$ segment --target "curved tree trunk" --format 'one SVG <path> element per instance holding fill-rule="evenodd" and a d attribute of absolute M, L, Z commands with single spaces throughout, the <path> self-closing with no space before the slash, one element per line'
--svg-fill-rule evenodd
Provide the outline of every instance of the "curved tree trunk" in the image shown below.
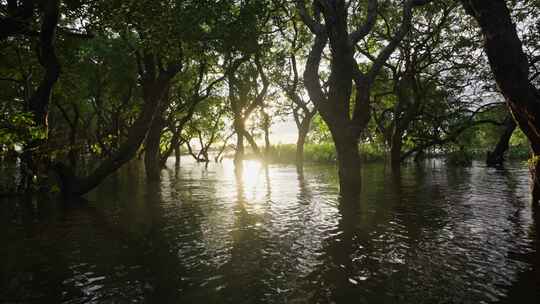
<path fill-rule="evenodd" d="M 60 184 L 63 194 L 68 197 L 73 196 L 80 196 L 90 191 L 97 186 L 108 176 L 134 157 L 145 138 L 152 121 L 157 108 L 158 98 L 152 98 L 151 102 L 145 102 L 141 114 L 130 129 L 126 140 L 121 146 L 117 152 L 107 159 L 102 162 L 90 175 L 82 178 L 76 177 L 72 169 L 60 163 L 55 165 L 58 174 L 60 178 Z"/>
<path fill-rule="evenodd" d="M 295 119 L 298 130 L 298 135 L 296 147 L 296 164 L 298 167 L 302 167 L 304 163 L 304 147 L 307 140 L 310 128 L 311 122 L 313 118 L 317 112 L 317 107 L 310 111 L 309 109 L 305 108 L 305 115 L 302 120 L 298 115 L 295 115 Z"/>
<path fill-rule="evenodd" d="M 167 161 L 170 156 L 174 153 L 176 154 L 176 150 L 179 145 L 179 137 L 177 132 L 174 132 L 170 142 L 170 144 L 167 150 L 160 154 L 159 159 L 160 157 L 160 168 L 164 169 L 166 166 Z"/>
<path fill-rule="evenodd" d="M 502 165 L 504 161 L 504 153 L 508 150 L 509 146 L 509 141 L 517 125 L 512 116 L 510 114 L 505 120 L 504 125 L 504 129 L 494 150 L 492 151 L 488 151 L 486 161 L 487 165 Z"/>
<path fill-rule="evenodd" d="M 172 79 L 181 69 L 181 64 L 172 64 L 166 69 L 160 70 L 158 75 L 148 74 L 143 74 L 143 97 L 144 101 L 143 106 L 139 115 L 128 131 L 127 138 L 120 146 L 118 150 L 106 159 L 101 162 L 92 173 L 84 177 L 77 177 L 72 168 L 60 163 L 55 164 L 55 169 L 59 177 L 61 190 L 65 197 L 71 197 L 80 196 L 90 191 L 99 185 L 106 177 L 115 172 L 126 163 L 136 156 L 137 152 L 145 139 L 166 92 Z M 155 58 L 148 56 L 145 60 L 147 66 L 155 66 Z"/>
<path fill-rule="evenodd" d="M 108 176 L 120 168 L 124 164 L 136 156 L 137 151 L 144 140 L 154 115 L 155 108 L 149 104 L 144 106 L 140 117 L 133 124 L 129 131 L 127 139 L 121 146 L 117 152 L 107 159 L 102 162 L 90 175 L 80 178 L 76 176 L 72 169 L 61 163 L 55 164 L 55 169 L 59 176 L 61 189 L 64 196 L 69 197 L 80 196 L 90 191 L 96 187 Z"/>
<path fill-rule="evenodd" d="M 540 155 L 540 92 L 529 82 L 529 68 L 528 59 L 523 50 L 522 44 L 518 36 L 505 0 L 494 0 L 490 1 L 480 0 L 461 0 L 467 12 L 475 18 L 479 25 L 485 40 L 484 46 L 490 65 L 498 86 L 503 94 L 512 113 L 518 125 L 529 139 L 533 155 L 530 162 L 531 189 L 533 201 L 536 205 L 540 197 L 540 163 L 539 159 Z"/>
<path fill-rule="evenodd" d="M 39 46 L 37 50 L 37 55 L 40 64 L 44 69 L 44 76 L 35 92 L 28 101 L 28 110 L 33 114 L 33 118 L 36 126 L 41 127 L 46 136 L 48 136 L 48 109 L 51 93 L 60 75 L 60 65 L 57 58 L 55 48 L 55 40 L 59 17 L 59 0 L 47 0 L 42 7 L 43 14 L 39 38 Z M 25 146 L 21 157 L 23 170 L 22 174 L 23 178 L 21 185 L 25 190 L 29 187 L 32 182 L 32 176 L 41 176 L 39 166 L 47 162 L 40 160 L 37 151 L 39 147 L 46 143 L 46 139 L 34 139 Z"/>
<path fill-rule="evenodd" d="M 243 134 L 245 138 L 248 142 L 249 143 L 254 154 L 260 159 L 262 159 L 262 156 L 259 148 L 256 142 L 253 137 L 248 131 L 244 129 Z"/>
<path fill-rule="evenodd" d="M 222 158 L 222 155 L 227 147 L 227 144 L 229 140 L 235 134 L 234 132 L 225 138 L 225 139 L 222 146 L 221 147 L 218 152 L 214 159 L 216 163 L 219 162 L 221 162 Z"/>
<path fill-rule="evenodd" d="M 341 195 L 360 194 L 360 161 L 358 144 L 361 133 L 366 129 L 370 116 L 370 96 L 372 85 L 386 62 L 409 30 L 413 13 L 412 8 L 417 5 L 421 5 L 425 2 L 408 0 L 403 2 L 402 19 L 399 28 L 392 36 L 389 43 L 384 47 L 374 59 L 372 64 L 361 69 L 355 57 L 355 45 L 372 31 L 377 19 L 377 1 L 369 1 L 366 19 L 357 29 L 350 32 L 348 1 L 333 1 L 320 5 L 315 16 L 310 15 L 304 1 L 296 1 L 298 12 L 303 21 L 315 37 L 305 65 L 304 76 L 304 83 L 310 98 L 317 106 L 322 118 L 331 130 L 338 156 Z M 321 81 L 319 70 L 324 50 L 329 43 L 330 56 L 329 73 L 327 81 Z M 321 83 L 325 83 L 324 90 Z M 352 95 L 354 91 L 354 105 Z"/>

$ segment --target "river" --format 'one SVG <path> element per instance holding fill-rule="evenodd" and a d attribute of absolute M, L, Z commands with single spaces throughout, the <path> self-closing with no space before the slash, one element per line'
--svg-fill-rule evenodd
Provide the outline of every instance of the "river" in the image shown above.
<path fill-rule="evenodd" d="M 333 166 L 309 165 L 300 173 L 291 165 L 262 165 L 253 161 L 246 161 L 243 171 L 236 175 L 231 161 L 205 166 L 183 157 L 181 169 L 176 170 L 171 162 L 163 172 L 161 183 L 147 184 L 139 164 L 130 164 L 81 201 L 65 204 L 44 198 L 0 200 L 0 303 L 416 303 L 540 303 L 540 262 L 536 248 L 536 229 L 529 200 L 527 167 L 524 163 L 510 163 L 503 169 L 489 168 L 478 162 L 469 167 L 452 167 L 439 160 L 429 160 L 420 165 L 410 164 L 394 174 L 383 164 L 367 164 L 362 170 L 363 181 L 361 198 L 357 201 L 339 202 L 337 194 L 337 175 Z"/>

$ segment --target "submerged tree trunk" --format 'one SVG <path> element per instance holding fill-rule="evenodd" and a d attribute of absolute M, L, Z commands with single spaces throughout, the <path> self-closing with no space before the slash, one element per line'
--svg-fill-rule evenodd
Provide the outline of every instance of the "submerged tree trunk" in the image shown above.
<path fill-rule="evenodd" d="M 269 130 L 267 127 L 264 132 L 265 134 L 265 157 L 267 160 L 270 156 L 271 143 L 270 142 Z"/>
<path fill-rule="evenodd" d="M 298 136 L 296 146 L 296 165 L 300 167 L 302 167 L 304 162 L 304 148 L 307 137 L 308 132 L 310 127 L 306 128 L 302 127 L 298 129 Z"/>
<path fill-rule="evenodd" d="M 249 143 L 252 150 L 253 154 L 260 159 L 262 159 L 262 156 L 259 148 L 255 140 L 251 134 L 246 130 L 244 128 L 244 132 L 243 133 L 245 138 L 248 142 Z"/>
<path fill-rule="evenodd" d="M 142 74 L 143 90 L 143 98 L 144 102 L 141 110 L 137 118 L 129 129 L 126 140 L 121 145 L 118 150 L 109 157 L 101 162 L 90 174 L 84 177 L 77 177 L 73 169 L 61 163 L 55 163 L 55 169 L 59 177 L 61 190 L 65 197 L 71 197 L 83 195 L 98 186 L 104 179 L 117 170 L 134 157 L 145 139 L 151 126 L 155 116 L 160 108 L 160 104 L 166 92 L 173 77 L 179 72 L 182 67 L 180 63 L 171 64 L 165 69 L 160 68 L 159 72 L 155 69 L 156 65 L 156 58 L 148 54 L 145 58 L 145 62 L 148 72 Z"/>
<path fill-rule="evenodd" d="M 390 161 L 392 169 L 399 169 L 401 162 L 402 137 L 402 132 L 399 130 L 395 130 L 392 134 L 391 140 L 390 153 Z"/>
<path fill-rule="evenodd" d="M 269 116 L 264 110 L 260 112 L 262 112 L 263 120 L 263 129 L 264 133 L 265 147 L 264 157 L 267 161 L 270 157 L 270 151 L 271 147 L 270 140 L 270 129 L 271 121 Z"/>
<path fill-rule="evenodd" d="M 487 165 L 502 165 L 504 161 L 504 153 L 508 150 L 509 146 L 509 142 L 512 135 L 517 125 L 512 116 L 508 115 L 505 120 L 504 125 L 504 129 L 494 150 L 492 151 L 488 151 L 486 161 Z"/>
<path fill-rule="evenodd" d="M 306 1 L 298 0 L 296 4 L 300 17 L 315 37 L 305 65 L 304 76 L 304 83 L 310 98 L 317 106 L 322 118 L 331 130 L 338 155 L 338 160 L 340 183 L 340 194 L 345 195 L 360 193 L 360 160 L 358 146 L 361 133 L 366 129 L 370 116 L 370 93 L 377 76 L 395 49 L 408 32 L 410 27 L 413 6 L 420 5 L 425 1 L 403 1 L 402 20 L 398 30 L 392 36 L 389 43 L 375 56 L 372 64 L 360 67 L 355 55 L 357 43 L 372 31 L 378 16 L 377 1 L 369 1 L 365 20 L 351 32 L 349 9 L 347 1 L 317 1 L 320 5 L 314 10 L 315 14 L 311 15 L 306 7 Z M 329 75 L 326 80 L 321 79 L 319 71 L 324 50 L 329 43 L 330 56 Z"/>
<path fill-rule="evenodd" d="M 332 132 L 336 149 L 337 157 L 340 192 L 340 196 L 352 198 L 358 197 L 360 193 L 361 183 L 361 170 L 360 155 L 358 147 L 358 139 L 350 136 L 345 136 L 342 134 L 333 134 L 336 132 Z"/>
<path fill-rule="evenodd" d="M 151 125 L 145 140 L 145 152 L 144 159 L 146 176 L 148 181 L 157 181 L 160 179 L 162 166 L 162 162 L 160 146 L 162 132 L 166 124 L 166 122 L 163 116 L 169 104 L 169 88 L 167 84 L 155 117 Z M 167 155 L 163 161 L 163 165 L 166 160 Z"/>
<path fill-rule="evenodd" d="M 180 166 L 181 155 L 180 150 L 180 146 L 178 145 L 177 144 L 174 148 L 175 162 L 175 166 L 178 167 Z"/>
<path fill-rule="evenodd" d="M 231 109 L 234 115 L 234 129 L 237 136 L 237 143 L 236 152 L 234 160 L 235 166 L 241 165 L 245 153 L 244 146 L 244 138 L 248 141 L 257 157 L 260 157 L 260 151 L 254 139 L 245 128 L 245 122 L 249 117 L 257 108 L 262 107 L 264 99 L 266 96 L 270 82 L 266 76 L 259 58 L 259 54 L 255 54 L 254 62 L 257 70 L 258 75 L 262 82 L 262 87 L 259 92 L 256 85 L 251 87 L 243 83 L 239 79 L 235 77 L 234 73 L 239 67 L 248 57 L 245 56 L 233 63 L 227 74 L 229 82 L 229 99 L 231 103 Z M 255 97 L 249 95 L 250 91 L 255 91 Z"/>
<path fill-rule="evenodd" d="M 528 59 L 523 50 L 522 44 L 517 34 L 515 26 L 512 22 L 510 12 L 504 0 L 494 0 L 490 1 L 480 0 L 461 0 L 468 14 L 474 17 L 478 23 L 484 36 L 485 50 L 493 73 L 498 86 L 504 96 L 511 111 L 518 125 L 528 138 L 530 142 L 533 154 L 530 161 L 531 189 L 533 201 L 536 205 L 540 197 L 540 148 L 540 95 L 538 91 L 529 81 L 529 68 Z"/>
<path fill-rule="evenodd" d="M 236 146 L 236 150 L 234 158 L 234 164 L 239 166 L 242 162 L 244 158 L 245 151 L 244 142 L 244 134 L 243 136 L 244 128 L 244 123 L 242 119 L 240 118 L 235 118 L 234 126 L 236 134 L 237 139 Z"/>
<path fill-rule="evenodd" d="M 149 181 L 156 181 L 160 179 L 161 171 L 160 142 L 162 132 L 164 125 L 164 121 L 161 116 L 162 112 L 160 111 L 151 126 L 148 132 L 145 142 L 145 149 L 144 160 L 145 166 L 146 176 Z"/>

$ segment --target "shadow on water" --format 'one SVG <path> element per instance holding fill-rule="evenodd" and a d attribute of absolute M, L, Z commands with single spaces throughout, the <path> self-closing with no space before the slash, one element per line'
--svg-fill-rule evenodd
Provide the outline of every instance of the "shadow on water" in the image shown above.
<path fill-rule="evenodd" d="M 488 168 L 477 162 L 468 168 L 450 167 L 435 159 L 393 171 L 379 163 L 363 167 L 362 193 L 359 198 L 337 198 L 336 168 L 324 166 L 305 166 L 302 170 L 291 166 L 263 165 L 249 161 L 235 170 L 232 163 L 202 165 L 183 160 L 182 167 L 164 170 L 160 183 L 146 184 L 143 171 L 136 165 L 121 171 L 88 197 L 88 202 L 66 205 L 40 198 L 0 203 L 1 274 L 0 302 L 61 303 L 116 302 L 191 303 L 478 303 L 484 302 L 537 303 L 539 290 L 538 221 L 534 222 L 528 194 L 527 170 L 522 164 L 511 164 L 503 169 Z"/>
<path fill-rule="evenodd" d="M 506 295 L 500 302 L 503 303 L 536 303 L 540 302 L 540 252 L 538 251 L 540 242 L 540 205 L 536 204 L 532 204 L 531 210 L 532 224 L 527 232 L 530 242 L 530 250 L 523 252 L 516 252 L 512 253 L 512 258 L 519 260 L 526 264 L 531 265 L 528 269 L 518 274 L 514 283 L 509 289 Z M 516 226 L 523 225 L 523 213 L 526 213 L 527 206 L 520 204 L 514 198 L 513 202 L 516 206 L 516 212 L 512 215 L 511 220 Z M 508 187 L 511 192 L 511 197 L 514 197 L 519 190 L 517 189 L 518 183 L 509 173 L 504 167 L 498 167 L 498 173 L 503 174 L 508 177 Z M 515 234 L 514 238 L 522 238 L 522 235 Z"/>

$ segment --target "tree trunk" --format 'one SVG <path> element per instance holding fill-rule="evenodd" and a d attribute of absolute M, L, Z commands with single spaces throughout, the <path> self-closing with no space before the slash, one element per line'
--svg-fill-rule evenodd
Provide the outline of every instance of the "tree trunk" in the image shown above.
<path fill-rule="evenodd" d="M 244 129 L 243 125 L 244 123 L 242 119 L 236 117 L 235 119 L 234 126 L 237 138 L 236 149 L 234 160 L 235 167 L 241 164 L 244 158 L 245 149 L 244 146 L 244 134 L 243 136 Z"/>
<path fill-rule="evenodd" d="M 262 111 L 263 121 L 264 136 L 265 142 L 265 153 L 264 157 L 268 160 L 270 156 L 270 147 L 271 149 L 270 140 L 270 118 L 268 114 L 264 111 Z"/>
<path fill-rule="evenodd" d="M 48 109 L 51 93 L 56 82 L 60 74 L 60 65 L 56 56 L 55 45 L 56 32 L 59 16 L 59 0 L 49 0 L 44 3 L 42 20 L 39 37 L 39 47 L 37 50 L 37 55 L 40 64 L 44 69 L 44 76 L 35 92 L 28 100 L 28 109 L 33 115 L 33 119 L 37 126 L 42 128 L 45 133 L 46 138 L 48 134 Z M 21 159 L 23 164 L 21 167 L 23 169 L 21 186 L 26 190 L 32 182 L 33 175 L 40 177 L 41 175 L 39 168 L 47 163 L 44 159 L 40 159 L 38 148 L 46 143 L 46 139 L 34 139 L 24 146 Z"/>
<path fill-rule="evenodd" d="M 145 159 L 144 157 L 145 164 L 146 176 L 148 181 L 158 181 L 160 180 L 162 164 L 162 157 L 160 147 L 161 141 L 160 141 L 162 132 L 165 127 L 166 122 L 163 116 L 170 103 L 169 92 L 169 82 L 165 86 L 161 96 L 160 104 L 155 115 L 157 115 L 152 122 L 145 141 Z M 166 162 L 166 158 L 164 158 L 163 163 Z"/>
<path fill-rule="evenodd" d="M 144 160 L 147 180 L 152 181 L 157 181 L 160 179 L 161 171 L 160 145 L 160 141 L 162 130 L 164 126 L 162 116 L 161 118 L 162 112 L 160 111 L 151 126 L 146 138 L 145 143 L 145 149 Z"/>
<path fill-rule="evenodd" d="M 265 128 L 264 132 L 265 140 L 265 157 L 267 160 L 270 156 L 270 149 L 271 147 L 269 133 L 269 128 Z"/>
<path fill-rule="evenodd" d="M 259 148 L 256 142 L 253 137 L 245 128 L 243 133 L 246 140 L 247 140 L 251 147 L 254 154 L 260 159 L 262 159 L 262 156 Z"/>
<path fill-rule="evenodd" d="M 78 120 L 74 123 L 76 124 L 70 131 L 70 149 L 68 153 L 68 157 L 70 165 L 72 168 L 76 169 L 77 165 L 78 156 L 79 156 L 77 145 L 76 139 L 77 133 L 77 129 L 76 125 L 78 124 Z"/>
<path fill-rule="evenodd" d="M 358 139 L 351 136 L 344 136 L 342 131 L 339 135 L 332 131 L 337 154 L 338 170 L 340 190 L 339 188 L 341 197 L 352 198 L 359 197 L 361 185 L 360 156 L 358 146 Z"/>
<path fill-rule="evenodd" d="M 529 162 L 530 180 L 530 188 L 533 202 L 534 202 L 536 207 L 540 207 L 538 203 L 540 199 L 540 162 L 536 157 L 535 159 L 533 155 L 533 161 Z"/>
<path fill-rule="evenodd" d="M 517 125 L 512 116 L 508 115 L 505 120 L 504 129 L 494 150 L 492 151 L 488 151 L 486 161 L 487 165 L 502 165 L 504 161 L 504 154 L 508 149 L 509 145 L 509 141 Z"/>
<path fill-rule="evenodd" d="M 166 167 L 167 161 L 168 159 L 173 153 L 178 145 L 179 139 L 177 133 L 175 132 L 172 137 L 170 141 L 170 143 L 168 149 L 159 154 L 159 165 L 161 169 L 167 168 Z"/>
<path fill-rule="evenodd" d="M 208 151 L 208 147 L 203 147 L 200 152 L 200 155 L 202 155 L 202 159 L 201 157 L 200 160 L 201 161 L 208 163 L 210 161 L 209 158 Z"/>
<path fill-rule="evenodd" d="M 390 153 L 390 161 L 391 167 L 394 171 L 394 169 L 399 169 L 401 162 L 402 137 L 402 133 L 401 131 L 396 129 L 392 134 L 391 140 Z"/>
<path fill-rule="evenodd" d="M 121 145 L 118 150 L 109 157 L 101 162 L 92 173 L 84 177 L 77 177 L 72 169 L 61 163 L 55 163 L 55 170 L 59 176 L 61 190 L 65 197 L 74 197 L 82 195 L 90 191 L 100 184 L 104 179 L 117 170 L 134 157 L 144 141 L 146 137 L 163 98 L 168 88 L 170 80 L 177 74 L 181 67 L 180 65 L 175 65 L 166 70 L 161 72 L 157 79 L 146 79 L 143 84 L 144 94 L 144 101 L 143 106 L 139 115 L 128 131 L 127 138 Z"/>
<path fill-rule="evenodd" d="M 511 111 L 518 125 L 529 139 L 533 155 L 530 162 L 531 188 L 533 201 L 536 205 L 540 197 L 540 177 L 539 164 L 537 160 L 540 155 L 540 95 L 538 91 L 529 81 L 529 66 L 528 59 L 523 50 L 522 44 L 517 34 L 515 26 L 512 21 L 510 13 L 504 0 L 494 0 L 490 1 L 480 0 L 461 0 L 467 12 L 475 18 L 479 25 L 485 40 L 484 46 L 491 68 L 498 86 L 504 96 Z"/>
<path fill-rule="evenodd" d="M 181 154 L 180 151 L 180 147 L 177 143 L 174 148 L 175 162 L 175 167 L 179 167 L 180 165 Z"/>
<path fill-rule="evenodd" d="M 301 126 L 298 130 L 298 135 L 296 147 L 296 165 L 300 167 L 302 167 L 304 163 L 304 147 L 307 137 L 307 135 L 309 131 L 309 124 L 307 127 L 303 126 Z"/>

